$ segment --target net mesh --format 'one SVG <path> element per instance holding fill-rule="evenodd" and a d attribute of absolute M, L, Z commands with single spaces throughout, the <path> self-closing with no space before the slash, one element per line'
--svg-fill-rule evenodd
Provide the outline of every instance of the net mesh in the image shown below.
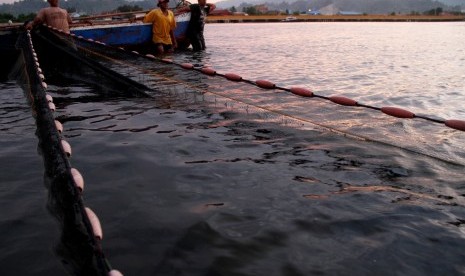
<path fill-rule="evenodd" d="M 43 81 L 43 74 L 34 48 L 33 37 L 27 32 L 23 32 L 18 37 L 16 46 L 20 51 L 17 61 L 10 75 L 11 79 L 15 79 L 22 88 L 31 107 L 37 128 L 36 134 L 39 139 L 39 149 L 44 161 L 45 169 L 45 185 L 49 190 L 47 206 L 49 210 L 58 220 L 61 226 L 61 239 L 56 248 L 57 255 L 61 257 L 66 268 L 72 275 L 106 275 L 111 269 L 102 251 L 100 240 L 95 237 L 92 225 L 83 203 L 82 197 L 71 172 L 71 165 L 62 144 L 63 138 L 56 128 L 55 120 L 51 103 L 46 93 L 46 85 Z"/>
<path fill-rule="evenodd" d="M 101 43 L 54 32 L 50 33 L 63 39 L 71 41 L 79 55 L 92 60 L 104 67 L 144 87 L 146 95 L 153 97 L 165 97 L 168 105 L 182 102 L 183 105 L 201 102 L 218 112 L 231 111 L 244 113 L 248 118 L 275 122 L 289 126 L 330 131 L 357 139 L 365 140 L 392 146 L 454 164 L 465 165 L 465 155 L 458 145 L 462 145 L 465 139 L 463 132 L 446 127 L 443 123 L 437 123 L 419 118 L 413 119 L 400 119 L 383 114 L 378 108 L 350 107 L 342 106 L 321 98 L 303 98 L 281 90 L 260 88 L 251 81 L 232 82 L 219 73 L 211 76 L 201 73 L 201 66 L 183 67 L 183 63 L 147 56 L 145 52 L 135 52 L 105 45 Z M 127 87 L 118 90 L 132 96 L 132 87 Z"/>
<path fill-rule="evenodd" d="M 37 122 L 37 133 L 45 164 L 47 177 L 47 186 L 50 192 L 48 206 L 51 211 L 62 223 L 62 238 L 57 250 L 58 255 L 67 261 L 70 273 L 77 275 L 106 275 L 111 268 L 103 253 L 100 243 L 93 235 L 89 219 L 85 214 L 82 199 L 76 191 L 70 172 L 71 166 L 59 143 L 62 138 L 54 126 L 54 119 L 49 109 L 44 86 L 34 58 L 34 48 L 39 54 L 42 68 L 47 80 L 56 81 L 65 78 L 77 79 L 96 87 L 107 97 L 149 97 L 162 99 L 166 106 L 184 109 L 202 109 L 228 117 L 257 122 L 271 122 L 294 128 L 332 132 L 355 139 L 385 144 L 454 164 L 465 165 L 465 156 L 461 147 L 465 139 L 462 132 L 448 128 L 443 125 L 416 119 L 404 120 L 390 117 L 374 109 L 340 106 L 321 98 L 303 98 L 278 89 L 263 89 L 247 81 L 233 82 L 217 74 L 213 76 L 200 72 L 201 66 L 194 66 L 194 70 L 181 66 L 182 62 L 177 63 L 152 57 L 74 37 L 42 27 L 33 34 L 34 45 L 30 44 L 30 39 L 25 33 L 19 37 L 17 47 L 22 50 L 11 75 L 22 86 Z"/>

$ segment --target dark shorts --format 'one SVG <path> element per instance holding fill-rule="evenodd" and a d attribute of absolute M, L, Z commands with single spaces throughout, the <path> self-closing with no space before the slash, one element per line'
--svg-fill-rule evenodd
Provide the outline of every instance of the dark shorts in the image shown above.
<path fill-rule="evenodd" d="M 166 51 L 173 49 L 173 46 L 170 44 L 166 44 L 158 43 L 154 45 L 157 47 L 160 45 L 162 45 L 165 52 Z"/>
<path fill-rule="evenodd" d="M 189 35 L 189 39 L 193 48 L 194 51 L 199 51 L 204 50 L 206 49 L 205 40 L 203 34 L 204 33 L 195 33 Z"/>

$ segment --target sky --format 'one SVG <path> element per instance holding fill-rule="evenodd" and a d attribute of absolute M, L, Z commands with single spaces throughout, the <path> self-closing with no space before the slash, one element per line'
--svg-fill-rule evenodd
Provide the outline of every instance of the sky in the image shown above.
<path fill-rule="evenodd" d="M 9 4 L 16 2 L 19 2 L 19 0 L 0 0 L 0 4 L 8 3 Z M 221 0 L 209 0 L 207 2 L 211 3 L 215 3 Z"/>
<path fill-rule="evenodd" d="M 0 4 L 6 4 L 4 3 L 9 4 L 16 2 L 19 2 L 19 0 L 0 0 Z"/>
<path fill-rule="evenodd" d="M 9 4 L 20 1 L 18 0 L 0 0 L 0 4 L 4 4 L 5 3 Z"/>

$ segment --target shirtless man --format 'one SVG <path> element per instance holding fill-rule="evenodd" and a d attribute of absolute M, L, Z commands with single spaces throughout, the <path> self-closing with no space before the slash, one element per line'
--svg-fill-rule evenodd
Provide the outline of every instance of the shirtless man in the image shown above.
<path fill-rule="evenodd" d="M 71 18 L 67 11 L 59 7 L 58 4 L 59 0 L 48 0 L 50 7 L 41 9 L 33 21 L 28 23 L 26 26 L 27 29 L 31 29 L 35 26 L 44 23 L 50 26 L 55 28 L 60 29 L 68 34 L 70 31 L 69 26 L 72 22 Z"/>

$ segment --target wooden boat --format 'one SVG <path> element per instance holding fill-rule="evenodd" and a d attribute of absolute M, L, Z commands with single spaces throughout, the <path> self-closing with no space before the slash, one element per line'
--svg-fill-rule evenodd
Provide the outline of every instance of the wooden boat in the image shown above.
<path fill-rule="evenodd" d="M 152 23 L 133 22 L 121 20 L 105 20 L 101 17 L 99 21 L 94 21 L 90 24 L 79 25 L 71 28 L 71 33 L 89 39 L 102 42 L 108 45 L 121 47 L 142 45 L 150 43 L 152 38 Z M 186 33 L 190 17 L 190 13 L 175 14 L 177 26 L 175 30 L 175 36 L 179 45 L 187 47 L 188 43 L 186 37 Z"/>

